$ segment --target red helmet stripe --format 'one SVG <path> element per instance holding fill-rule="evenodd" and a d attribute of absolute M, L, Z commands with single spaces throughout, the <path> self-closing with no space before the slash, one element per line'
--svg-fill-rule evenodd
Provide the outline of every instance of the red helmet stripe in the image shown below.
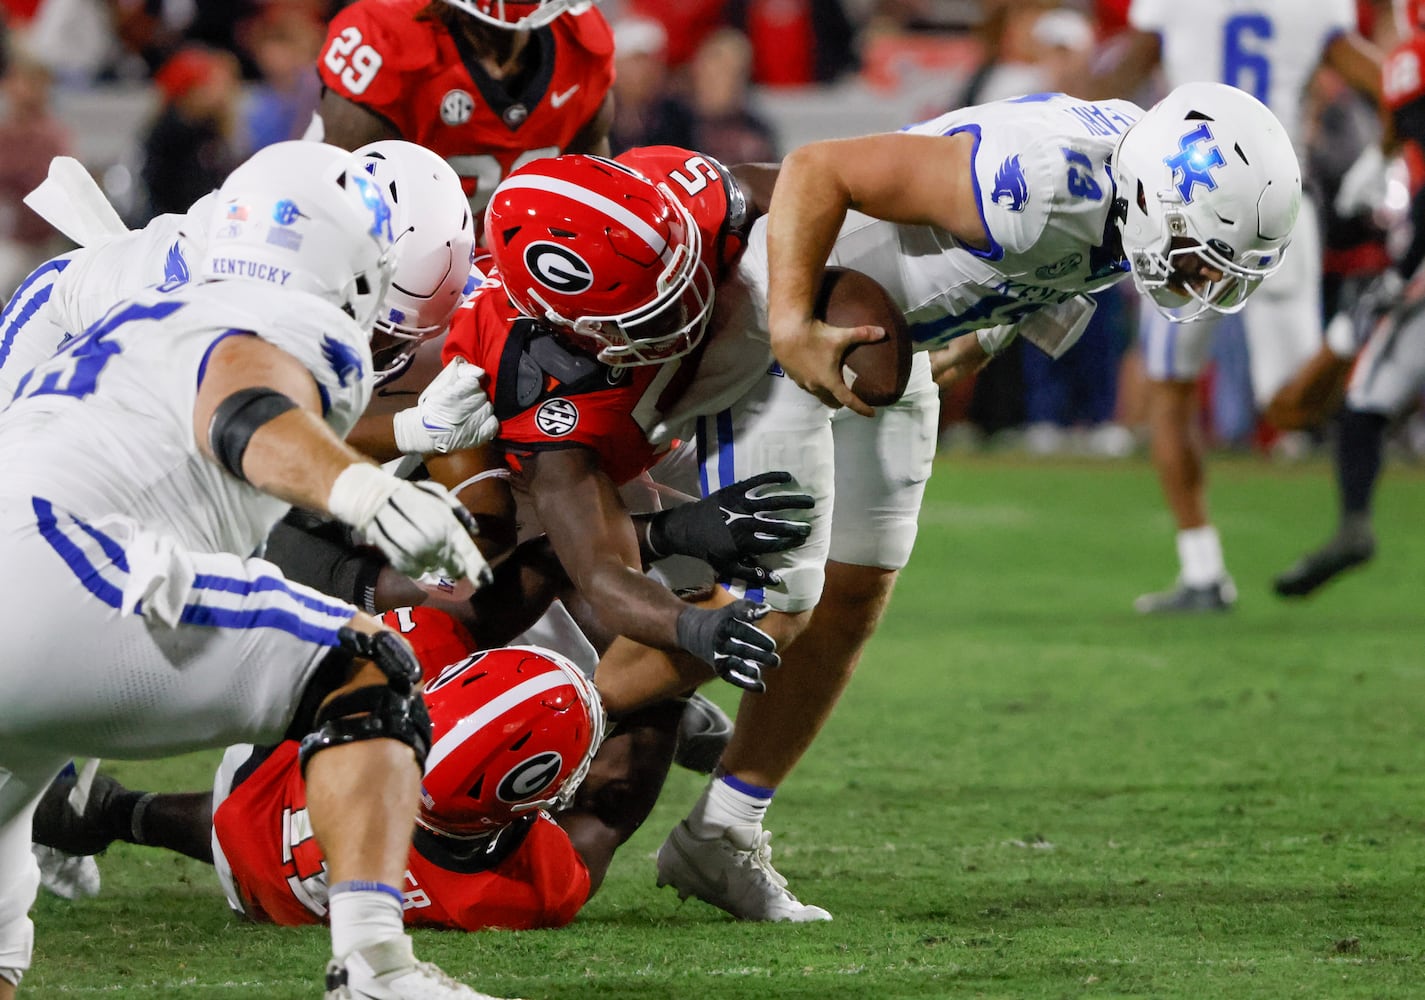
<path fill-rule="evenodd" d="M 526 700 L 534 698 L 554 688 L 571 684 L 569 678 L 560 671 L 550 671 L 525 681 L 498 696 L 461 720 L 432 745 L 426 763 L 426 771 L 433 771 L 442 761 L 468 738 Z"/>
<path fill-rule="evenodd" d="M 555 178 L 540 176 L 536 174 L 525 175 L 515 174 L 504 181 L 500 190 L 522 188 L 541 191 L 562 196 L 596 209 L 644 240 L 661 259 L 668 249 L 666 240 L 654 229 L 632 212 L 616 202 L 588 188 Z"/>

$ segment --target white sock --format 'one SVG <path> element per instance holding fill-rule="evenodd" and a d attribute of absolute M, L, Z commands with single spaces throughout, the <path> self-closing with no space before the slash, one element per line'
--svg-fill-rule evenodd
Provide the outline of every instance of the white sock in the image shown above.
<path fill-rule="evenodd" d="M 1177 547 L 1181 567 L 1180 580 L 1188 586 L 1201 587 L 1221 581 L 1227 575 L 1219 535 L 1214 526 L 1209 524 L 1196 528 L 1179 531 L 1176 537 Z"/>
<path fill-rule="evenodd" d="M 736 826 L 761 825 L 775 790 L 749 784 L 729 775 L 717 775 L 709 784 L 686 820 L 695 836 L 704 839 L 716 836 L 729 827 Z"/>
<path fill-rule="evenodd" d="M 358 948 L 404 934 L 402 893 L 395 888 L 378 882 L 346 881 L 332 887 L 329 899 L 329 919 L 332 941 L 333 956 L 340 960 Z"/>

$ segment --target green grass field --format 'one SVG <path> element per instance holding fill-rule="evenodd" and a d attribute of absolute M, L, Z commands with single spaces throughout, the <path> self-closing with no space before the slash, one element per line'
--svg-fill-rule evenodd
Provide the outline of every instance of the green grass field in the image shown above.
<path fill-rule="evenodd" d="M 834 923 L 797 927 L 736 924 L 711 907 L 654 888 L 652 853 L 702 785 L 686 772 L 672 775 L 656 814 L 616 861 L 605 888 L 570 929 L 553 932 L 419 935 L 418 951 L 490 992 L 549 1000 L 595 997 L 732 999 L 940 997 L 1425 997 L 1425 665 L 1422 661 L 1425 475 L 1393 465 L 1381 490 L 1376 562 L 1304 604 L 1284 604 L 1269 593 L 1270 576 L 1330 529 L 1335 509 L 1325 465 L 1277 469 L 1249 459 L 1215 464 L 1213 504 L 1242 600 L 1229 617 L 1143 621 L 1129 609 L 1135 594 L 1167 584 L 1175 568 L 1170 524 L 1146 464 L 1023 464 L 1003 458 L 942 460 L 932 481 L 916 555 L 841 710 L 772 809 L 775 861 L 800 895 L 834 912 Z M 21 996 L 315 998 L 327 952 L 326 931 L 246 927 L 230 917 L 210 870 L 175 857 L 120 845 L 100 859 L 106 885 L 100 898 L 75 904 L 44 897 L 36 908 L 37 960 Z M 207 787 L 214 755 L 112 768 L 126 784 L 169 790 Z"/>

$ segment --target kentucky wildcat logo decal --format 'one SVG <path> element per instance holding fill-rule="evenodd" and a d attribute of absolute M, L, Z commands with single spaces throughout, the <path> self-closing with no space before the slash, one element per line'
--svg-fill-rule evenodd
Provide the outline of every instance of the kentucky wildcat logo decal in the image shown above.
<path fill-rule="evenodd" d="M 991 198 L 994 203 L 1001 205 L 1011 211 L 1018 212 L 1022 211 L 1029 198 L 1026 179 L 1020 162 L 1020 158 L 1017 154 L 1008 158 L 1001 164 L 996 173 Z"/>

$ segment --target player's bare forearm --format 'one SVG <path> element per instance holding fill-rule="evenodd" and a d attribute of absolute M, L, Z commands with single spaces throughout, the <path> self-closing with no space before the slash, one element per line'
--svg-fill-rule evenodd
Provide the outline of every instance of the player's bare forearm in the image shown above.
<path fill-rule="evenodd" d="M 374 141 L 401 138 L 399 132 L 388 120 L 357 104 L 329 90 L 322 95 L 319 106 L 319 114 L 322 120 L 324 142 L 351 150 Z"/>
<path fill-rule="evenodd" d="M 360 452 L 378 462 L 386 462 L 401 458 L 402 454 L 395 441 L 394 432 L 393 413 L 365 414 L 347 436 L 347 443 Z"/>
<path fill-rule="evenodd" d="M 992 356 L 983 347 L 975 335 L 957 337 L 945 347 L 930 353 L 932 377 L 941 389 L 948 388 L 981 370 Z"/>
<path fill-rule="evenodd" d="M 1378 103 L 1382 96 L 1382 52 L 1374 43 L 1353 32 L 1336 36 L 1326 48 L 1323 61 L 1338 73 L 1350 86 Z"/>
<path fill-rule="evenodd" d="M 949 136 L 888 133 L 857 138 L 810 143 L 785 157 L 772 195 L 767 228 L 769 271 L 768 316 L 774 349 L 779 339 L 802 331 L 811 319 L 822 271 L 848 209 L 854 209 L 872 217 L 899 224 L 936 226 L 968 245 L 987 250 L 990 244 L 979 210 L 971 159 L 976 138 L 967 132 Z"/>
<path fill-rule="evenodd" d="M 665 587 L 643 574 L 637 532 L 612 480 L 598 467 L 597 455 L 587 448 L 571 448 L 538 453 L 525 460 L 525 475 L 539 518 L 566 573 L 606 630 L 661 649 L 678 649 L 677 619 L 686 606 Z"/>
<path fill-rule="evenodd" d="M 660 793 L 671 762 L 684 703 L 680 701 L 667 701 L 625 716 L 600 747 L 570 807 L 555 816 L 590 871 L 591 895 L 600 887 L 616 849 L 628 840 L 647 818 Z"/>
<path fill-rule="evenodd" d="M 209 432 L 217 408 L 228 398 L 245 389 L 268 389 L 290 399 L 297 407 L 259 425 L 251 435 L 242 456 L 242 475 L 255 487 L 278 498 L 310 510 L 326 512 L 332 485 L 345 468 L 366 458 L 338 438 L 321 418 L 321 402 L 315 381 L 294 357 L 255 336 L 227 337 L 212 350 L 196 399 L 194 414 L 195 440 L 206 457 L 216 460 Z"/>
<path fill-rule="evenodd" d="M 834 144 L 814 143 L 792 152 L 784 161 L 769 204 L 767 234 L 769 269 L 768 313 L 774 351 L 781 331 L 794 330 L 811 320 L 822 271 L 851 202 L 849 191 L 836 173 Z"/>

